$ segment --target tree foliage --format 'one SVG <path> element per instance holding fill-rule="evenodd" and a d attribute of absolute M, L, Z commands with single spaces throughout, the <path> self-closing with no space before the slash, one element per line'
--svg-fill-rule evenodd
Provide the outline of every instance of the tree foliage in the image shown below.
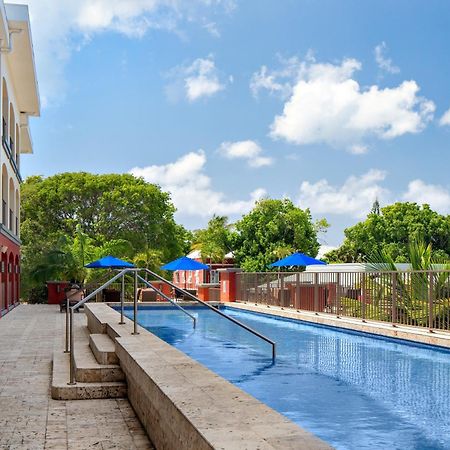
<path fill-rule="evenodd" d="M 435 257 L 448 257 L 450 253 L 450 216 L 443 216 L 434 211 L 427 205 L 421 206 L 415 203 L 399 202 L 379 209 L 375 207 L 365 220 L 345 230 L 345 240 L 341 247 L 328 253 L 326 257 L 329 262 L 364 262 L 369 255 L 382 252 L 396 262 L 408 262 L 408 246 L 411 241 L 419 238 L 431 244 Z"/>
<path fill-rule="evenodd" d="M 159 187 L 127 174 L 97 175 L 86 173 L 64 173 L 46 178 L 36 176 L 28 178 L 22 186 L 22 225 L 21 230 L 24 278 L 36 283 L 57 277 L 83 278 L 85 274 L 83 267 L 87 262 L 111 254 L 118 257 L 132 259 L 139 253 L 146 252 L 150 249 L 159 255 L 153 261 L 168 260 L 183 254 L 189 246 L 188 235 L 185 229 L 175 223 L 173 215 L 175 210 L 168 194 L 161 191 Z"/>
<path fill-rule="evenodd" d="M 314 257 L 316 256 L 320 246 L 317 238 L 318 230 L 322 231 L 327 225 L 325 221 L 320 221 L 317 227 L 312 221 L 309 210 L 303 210 L 297 207 L 289 200 L 265 199 L 258 202 L 252 211 L 235 224 L 236 232 L 234 236 L 234 253 L 238 264 L 246 271 L 268 271 L 268 265 L 281 257 L 296 251 L 302 252 Z"/>
<path fill-rule="evenodd" d="M 224 216 L 218 216 L 214 215 L 208 223 L 207 228 L 198 230 L 194 232 L 193 237 L 192 249 L 201 251 L 202 258 L 204 262 L 214 263 L 223 261 L 226 254 L 232 250 L 232 236 L 231 227 L 228 223 L 228 218 Z"/>

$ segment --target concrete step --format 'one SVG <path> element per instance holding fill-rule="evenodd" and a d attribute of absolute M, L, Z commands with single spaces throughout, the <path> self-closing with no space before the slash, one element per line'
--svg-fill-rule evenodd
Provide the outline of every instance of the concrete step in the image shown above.
<path fill-rule="evenodd" d="M 76 377 L 76 384 L 69 386 L 70 376 L 69 354 L 64 352 L 64 331 L 61 327 L 61 336 L 55 336 L 55 342 L 53 356 L 53 366 L 51 388 L 51 395 L 53 399 L 62 400 L 100 399 L 115 398 L 127 398 L 127 387 L 124 375 L 119 365 L 115 364 L 102 365 L 97 362 L 89 346 L 89 334 L 86 324 L 86 318 L 84 314 L 75 314 L 74 338 Z"/>
<path fill-rule="evenodd" d="M 52 399 L 61 400 L 105 399 L 112 398 L 127 398 L 127 386 L 125 382 L 96 382 L 90 383 L 78 382 L 74 385 L 69 385 L 70 376 L 69 363 L 69 354 L 65 354 L 62 348 L 54 350 L 53 361 L 53 368 L 51 390 Z"/>
<path fill-rule="evenodd" d="M 125 376 L 119 364 L 108 364 L 106 365 L 98 363 L 91 350 L 88 342 L 76 344 L 75 347 L 74 357 L 75 371 L 75 377 L 76 381 L 88 383 L 99 382 L 112 382 L 123 381 L 125 380 Z"/>
<path fill-rule="evenodd" d="M 99 364 L 106 365 L 119 364 L 118 358 L 115 352 L 115 344 L 107 334 L 90 334 L 89 339 L 89 345 L 92 352 L 95 358 Z"/>

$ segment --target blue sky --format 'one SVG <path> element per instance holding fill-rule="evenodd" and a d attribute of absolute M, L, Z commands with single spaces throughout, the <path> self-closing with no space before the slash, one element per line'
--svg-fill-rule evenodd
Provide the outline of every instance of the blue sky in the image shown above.
<path fill-rule="evenodd" d="M 450 212 L 449 156 L 450 118 L 450 74 L 449 41 L 450 2 L 441 1 L 279 0 L 127 0 L 29 0 L 42 103 L 42 118 L 31 121 L 35 155 L 22 157 L 23 176 L 83 170 L 99 173 L 132 171 L 170 191 L 178 211 L 177 219 L 189 228 L 204 226 L 212 214 L 226 214 L 234 221 L 261 197 L 288 197 L 302 207 L 309 207 L 316 218 L 326 217 L 332 226 L 322 240 L 325 245 L 340 245 L 344 228 L 364 218 L 376 196 L 383 205 L 399 200 L 426 202 L 444 215 Z"/>

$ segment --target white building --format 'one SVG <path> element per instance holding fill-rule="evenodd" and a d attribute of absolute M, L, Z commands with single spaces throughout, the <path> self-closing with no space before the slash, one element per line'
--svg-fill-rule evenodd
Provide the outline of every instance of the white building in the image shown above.
<path fill-rule="evenodd" d="M 28 10 L 27 5 L 17 5 L 5 4 L 0 0 L 0 52 L 1 96 L 0 104 L 2 121 L 1 136 L 0 165 L 1 169 L 0 248 L 1 264 L 0 269 L 0 316 L 16 305 L 19 299 L 20 265 L 20 164 L 21 154 L 34 152 L 29 127 L 29 116 L 40 116 L 40 106 Z"/>

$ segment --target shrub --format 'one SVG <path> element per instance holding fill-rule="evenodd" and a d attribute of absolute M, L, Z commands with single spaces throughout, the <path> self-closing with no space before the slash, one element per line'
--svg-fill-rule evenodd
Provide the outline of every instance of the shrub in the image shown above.
<path fill-rule="evenodd" d="M 48 293 L 47 286 L 43 285 L 42 286 L 36 287 L 29 289 L 28 294 L 28 303 L 33 304 L 43 304 L 47 303 L 48 297 Z"/>

